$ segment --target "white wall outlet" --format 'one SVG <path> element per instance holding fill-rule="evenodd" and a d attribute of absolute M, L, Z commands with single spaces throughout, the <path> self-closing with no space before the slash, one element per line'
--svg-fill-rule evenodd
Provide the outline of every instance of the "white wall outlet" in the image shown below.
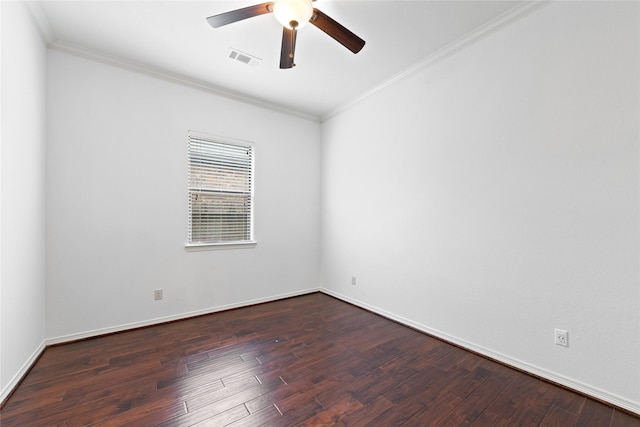
<path fill-rule="evenodd" d="M 162 300 L 163 298 L 163 290 L 161 289 L 156 289 L 158 290 L 154 290 L 154 300 Z"/>
<path fill-rule="evenodd" d="M 351 279 L 351 285 L 356 286 L 356 276 L 352 276 Z"/>
<path fill-rule="evenodd" d="M 568 332 L 564 330 L 559 329 L 555 329 L 555 336 L 554 334 L 555 344 L 558 345 L 568 347 Z"/>

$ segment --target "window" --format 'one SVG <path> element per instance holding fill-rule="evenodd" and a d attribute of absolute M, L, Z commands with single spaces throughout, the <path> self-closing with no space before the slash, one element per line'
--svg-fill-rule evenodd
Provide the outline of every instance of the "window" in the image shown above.
<path fill-rule="evenodd" d="M 188 152 L 188 193 L 189 198 L 188 213 L 188 246 L 256 243 L 253 240 L 253 189 L 254 149 L 252 143 L 232 141 L 220 138 L 200 136 L 190 132 Z"/>

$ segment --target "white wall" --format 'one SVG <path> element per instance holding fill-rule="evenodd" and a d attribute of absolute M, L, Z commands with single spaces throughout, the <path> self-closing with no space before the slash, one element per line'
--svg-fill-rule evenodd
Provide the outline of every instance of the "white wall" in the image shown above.
<path fill-rule="evenodd" d="M 21 3 L 0 2 L 2 23 L 1 270 L 0 384 L 3 396 L 48 338 L 50 342 L 315 289 L 321 274 L 326 291 L 640 413 L 640 216 L 638 3 L 557 2 L 382 91 L 322 124 L 322 152 L 319 124 L 226 99 L 213 94 L 56 51 L 49 51 L 49 59 Z M 256 249 L 186 252 L 184 246 L 186 235 L 186 133 L 189 129 L 257 142 Z M 551 344 L 554 326 L 570 331 L 569 349 Z M 153 289 L 164 288 L 165 300 L 153 302 Z M 319 264 L 320 217 L 322 221 L 322 271 Z M 45 70 L 47 141 L 45 169 Z"/>
<path fill-rule="evenodd" d="M 52 341 L 132 325 L 298 293 L 319 287 L 319 245 L 320 123 L 244 104 L 193 88 L 54 50 L 49 53 L 48 93 L 47 210 L 47 335 Z M 187 130 L 256 142 L 255 248 L 190 252 L 185 251 L 187 223 Z M 153 301 L 153 289 L 164 289 L 164 301 Z"/>
<path fill-rule="evenodd" d="M 45 82 L 46 50 L 38 32 L 24 4 L 16 2 L 0 2 L 1 18 L 1 153 L 0 204 L 1 208 L 0 239 L 0 400 L 4 398 L 28 367 L 30 362 L 42 347 L 45 336 L 45 161 Z"/>
<path fill-rule="evenodd" d="M 639 11 L 637 2 L 556 2 L 379 92 L 323 123 L 322 253 L 323 285 L 332 293 L 513 364 L 640 412 L 639 93 Z M 568 349 L 553 344 L 554 327 L 570 331 Z M 357 276 L 357 286 L 351 286 L 351 276 Z"/>

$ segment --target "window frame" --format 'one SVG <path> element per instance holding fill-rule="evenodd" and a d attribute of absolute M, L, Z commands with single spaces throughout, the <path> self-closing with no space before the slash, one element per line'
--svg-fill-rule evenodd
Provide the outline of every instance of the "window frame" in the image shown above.
<path fill-rule="evenodd" d="M 189 251 L 242 248 L 252 248 L 256 246 L 257 242 L 255 238 L 255 175 L 256 151 L 254 142 L 224 137 L 192 131 L 189 130 L 187 140 L 187 240 L 185 244 L 185 249 Z M 190 184 L 190 175 L 192 166 L 190 153 L 191 149 L 191 141 L 196 140 L 251 149 L 251 165 L 250 180 L 251 182 L 249 194 L 250 203 L 249 210 L 249 239 L 245 240 L 191 242 L 192 216 L 191 193 L 193 190 Z"/>

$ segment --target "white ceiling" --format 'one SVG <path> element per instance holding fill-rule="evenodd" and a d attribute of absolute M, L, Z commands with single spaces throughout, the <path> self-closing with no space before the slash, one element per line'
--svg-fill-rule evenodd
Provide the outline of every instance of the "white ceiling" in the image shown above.
<path fill-rule="evenodd" d="M 254 101 L 293 111 L 312 118 L 320 119 L 422 61 L 426 60 L 452 44 L 481 33 L 483 28 L 492 28 L 523 5 L 524 1 L 454 1 L 412 1 L 318 0 L 314 5 L 364 39 L 367 45 L 356 56 L 311 24 L 299 30 L 297 41 L 296 68 L 281 70 L 279 64 L 282 29 L 271 14 L 256 17 L 215 29 L 207 24 L 205 17 L 263 2 L 250 0 L 222 1 L 62 1 L 40 0 L 40 5 L 50 29 L 49 34 L 53 47 L 114 59 L 123 63 L 150 69 Z M 252 67 L 227 58 L 230 47 L 262 59 L 259 65 Z"/>

